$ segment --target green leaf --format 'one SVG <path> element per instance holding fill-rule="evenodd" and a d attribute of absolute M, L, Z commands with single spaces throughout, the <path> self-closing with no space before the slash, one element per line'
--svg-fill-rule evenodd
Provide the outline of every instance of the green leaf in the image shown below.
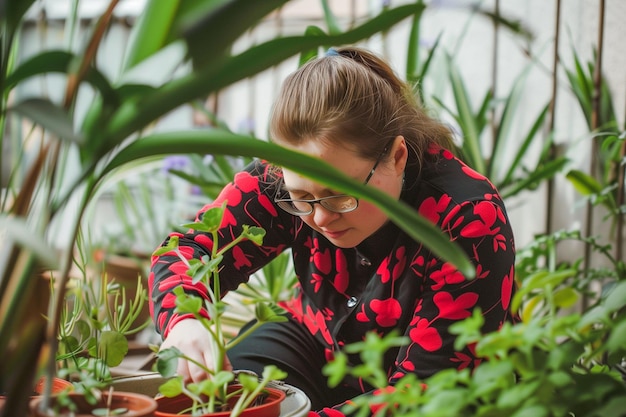
<path fill-rule="evenodd" d="M 0 215 L 0 227 L 3 232 L 3 238 L 6 242 L 12 240 L 34 254 L 41 263 L 40 267 L 44 265 L 47 269 L 56 270 L 59 268 L 59 260 L 55 255 L 55 250 L 48 244 L 43 236 L 39 236 L 33 231 L 31 226 L 22 218 L 8 217 L 5 212 Z"/>
<path fill-rule="evenodd" d="M 215 232 L 219 230 L 223 217 L 225 210 L 225 206 L 220 207 L 215 207 L 211 208 L 204 213 L 202 217 L 202 222 L 206 227 L 205 231 L 211 232 Z"/>
<path fill-rule="evenodd" d="M 572 170 L 567 173 L 566 177 L 574 186 L 576 190 L 580 193 L 585 196 L 596 194 L 601 194 L 603 186 L 594 178 L 590 175 L 584 172 L 577 170 Z"/>
<path fill-rule="evenodd" d="M 243 387 L 245 390 L 251 392 L 255 390 L 259 385 L 259 379 L 255 376 L 244 373 L 240 373 L 237 378 L 239 382 Z"/>
<path fill-rule="evenodd" d="M 557 371 L 550 378 L 554 378 L 555 383 L 564 380 L 571 380 L 571 376 L 566 373 L 573 364 L 579 361 L 580 356 L 584 353 L 585 348 L 583 344 L 572 340 L 569 340 L 562 343 L 553 349 L 548 354 L 547 368 Z M 565 372 L 558 371 L 563 369 Z M 567 375 L 560 375 L 564 373 Z"/>
<path fill-rule="evenodd" d="M 194 314 L 198 314 L 201 310 L 203 306 L 203 302 L 201 298 L 196 296 L 191 296 L 185 293 L 177 294 L 175 304 L 176 302 L 176 312 L 183 314 L 187 313 Z"/>
<path fill-rule="evenodd" d="M 160 350 L 157 354 L 157 359 L 155 365 L 156 370 L 164 377 L 171 377 L 175 375 L 177 370 L 178 360 L 182 356 L 182 352 L 178 348 L 174 347 L 164 349 Z"/>
<path fill-rule="evenodd" d="M 37 54 L 23 63 L 12 72 L 7 78 L 5 84 L 5 91 L 8 91 L 21 82 L 34 76 L 52 73 L 67 73 L 72 62 L 77 59 L 77 56 L 66 51 L 53 50 L 51 51 L 45 51 Z M 118 94 L 103 74 L 95 68 L 90 67 L 85 75 L 85 80 L 100 92 L 106 103 L 113 105 L 119 104 L 119 99 Z"/>
<path fill-rule="evenodd" d="M 570 374 L 562 371 L 551 373 L 548 376 L 549 382 L 557 388 L 561 388 L 573 385 L 573 380 Z M 575 363 L 576 359 L 569 363 L 571 364 Z"/>
<path fill-rule="evenodd" d="M 281 380 L 286 378 L 288 376 L 287 373 L 281 370 L 275 365 L 266 365 L 263 370 L 262 375 L 262 379 L 265 381 Z"/>
<path fill-rule="evenodd" d="M 623 320 L 615 326 L 609 334 L 609 338 L 606 342 L 606 347 L 609 351 L 626 352 L 626 320 Z"/>
<path fill-rule="evenodd" d="M 607 312 L 611 313 L 619 310 L 626 305 L 626 281 L 622 281 L 615 286 L 608 294 L 603 304 Z"/>
<path fill-rule="evenodd" d="M 324 18 L 326 25 L 328 29 L 328 33 L 334 35 L 342 33 L 342 30 L 336 17 L 333 13 L 328 3 L 328 0 L 321 0 L 321 2 L 324 14 Z"/>
<path fill-rule="evenodd" d="M 526 156 L 531 145 L 536 139 L 541 137 L 538 133 L 542 127 L 549 110 L 549 105 L 546 105 L 534 122 L 531 128 L 525 137 L 517 151 L 513 160 L 510 164 L 505 174 L 498 183 L 501 185 L 506 185 L 512 181 L 513 176 Z M 502 142 L 504 144 L 506 136 L 501 137 L 503 138 L 499 138 L 497 143 Z M 500 136 L 501 129 L 498 129 L 498 136 Z M 498 153 L 494 148 L 494 155 Z M 500 160 L 500 156 L 493 159 Z M 495 168 L 493 172 L 498 172 Z"/>
<path fill-rule="evenodd" d="M 518 384 L 503 391 L 498 397 L 496 403 L 499 408 L 512 409 L 518 408 L 522 404 L 528 399 L 533 397 L 533 396 L 542 383 L 539 381 L 530 381 Z"/>
<path fill-rule="evenodd" d="M 406 73 L 405 71 L 407 82 L 415 83 L 419 80 L 420 58 L 420 33 L 422 13 L 416 13 L 412 18 L 407 45 L 406 56 Z"/>
<path fill-rule="evenodd" d="M 458 113 L 459 122 L 463 132 L 463 148 L 466 154 L 470 158 L 468 162 L 472 168 L 481 173 L 485 173 L 486 169 L 480 143 L 480 129 L 478 126 L 480 122 L 474 117 L 469 95 L 462 80 L 461 75 L 456 66 L 451 56 L 447 55 L 448 71 Z"/>
<path fill-rule="evenodd" d="M 183 388 L 182 390 L 183 385 L 183 380 L 181 376 L 178 376 L 168 380 L 164 383 L 159 386 L 159 392 L 166 397 L 171 397 L 169 398 L 175 397 L 183 393 Z"/>
<path fill-rule="evenodd" d="M 261 246 L 263 242 L 263 239 L 266 233 L 265 229 L 261 228 L 262 227 L 243 225 L 242 236 L 256 244 L 256 245 Z"/>
<path fill-rule="evenodd" d="M 209 397 L 213 397 L 217 395 L 219 391 L 219 386 L 211 379 L 205 379 L 200 381 L 188 383 L 186 387 L 188 391 L 193 393 L 197 395 L 203 394 Z"/>
<path fill-rule="evenodd" d="M 268 303 L 262 302 L 257 302 L 255 305 L 255 315 L 256 319 L 260 322 L 282 322 L 287 321 L 287 318 L 282 310 L 278 308 L 276 309 L 272 308 Z"/>
<path fill-rule="evenodd" d="M 567 279 L 576 275 L 577 271 L 574 269 L 564 269 L 566 270 L 554 271 L 540 270 L 528 276 L 524 281 L 520 289 L 516 293 L 511 303 L 511 308 L 515 311 L 519 309 L 523 300 L 526 295 L 538 290 L 552 289 Z"/>
<path fill-rule="evenodd" d="M 193 15 L 187 13 L 182 17 L 180 28 L 187 43 L 189 54 L 196 68 L 210 66 L 227 52 L 231 45 L 247 31 L 254 26 L 265 16 L 285 4 L 289 0 L 269 0 L 259 1 L 239 0 L 203 1 L 200 7 L 196 8 Z"/>
<path fill-rule="evenodd" d="M 110 367 L 118 366 L 122 361 L 128 352 L 128 341 L 124 335 L 115 331 L 103 331 L 100 337 L 98 351 L 99 355 L 105 362 Z"/>
<path fill-rule="evenodd" d="M 129 45 L 125 58 L 124 56 L 123 71 L 125 72 L 156 52 L 160 50 L 168 43 L 168 39 L 176 14 L 177 9 L 179 8 L 180 0 L 148 0 L 138 20 L 133 27 L 129 41 Z"/>
<path fill-rule="evenodd" d="M 385 193 L 373 187 L 368 187 L 348 177 L 327 163 L 311 156 L 290 150 L 265 141 L 217 129 L 176 132 L 156 133 L 138 139 L 115 155 L 103 171 L 104 175 L 128 162 L 156 155 L 167 155 L 185 153 L 206 153 L 247 156 L 265 159 L 279 166 L 283 166 L 335 189 L 375 203 L 393 221 L 413 238 L 420 241 L 437 255 L 454 265 L 468 278 L 475 277 L 475 268 L 458 245 L 450 241 L 440 230 L 409 206 L 392 198 Z"/>
<path fill-rule="evenodd" d="M 174 109 L 195 99 L 204 97 L 236 82 L 259 73 L 301 52 L 325 45 L 353 43 L 371 36 L 390 27 L 422 8 L 411 4 L 387 10 L 353 29 L 338 35 L 280 37 L 249 48 L 240 54 L 220 60 L 216 58 L 215 62 L 179 79 L 167 83 L 151 94 L 145 95 L 139 104 L 136 100 L 125 101 L 110 119 L 106 127 L 88 140 L 97 143 L 119 144 L 130 135 L 142 129 L 150 123 Z M 207 39 L 213 40 L 224 34 L 217 30 L 224 22 L 216 26 L 205 26 L 205 30 L 212 29 L 212 33 L 198 38 L 200 53 L 207 57 L 214 57 L 206 49 L 212 42 L 207 43 Z M 267 2 L 250 2 L 246 0 L 246 11 L 251 4 L 260 5 Z M 233 11 L 235 20 L 241 18 L 241 10 Z M 207 153 L 199 150 L 200 155 Z M 228 27 L 229 34 L 232 28 Z"/>
<path fill-rule="evenodd" d="M 507 187 L 502 193 L 502 198 L 506 200 L 508 198 L 526 189 L 530 189 L 535 186 L 543 180 L 551 178 L 556 174 L 562 171 L 565 166 L 569 163 L 569 159 L 565 157 L 559 157 L 555 159 L 545 162 L 540 161 L 536 167 L 530 173 L 527 177 L 516 182 L 511 186 Z"/>
<path fill-rule="evenodd" d="M 579 297 L 579 293 L 573 288 L 569 287 L 565 287 L 557 290 L 554 294 L 553 300 L 556 307 L 563 308 L 568 308 L 574 305 L 578 301 Z"/>
<path fill-rule="evenodd" d="M 177 236 L 174 236 L 170 237 L 166 245 L 156 249 L 153 253 L 153 256 L 159 256 L 169 252 L 177 249 L 179 244 L 179 237 Z"/>
<path fill-rule="evenodd" d="M 574 186 L 576 190 L 584 196 L 589 197 L 594 204 L 598 201 L 612 213 L 617 213 L 618 211 L 616 203 L 610 191 L 610 186 L 605 187 L 597 180 L 588 174 L 578 170 L 572 170 L 567 173 L 566 177 Z"/>
<path fill-rule="evenodd" d="M 75 352 L 77 352 L 80 347 L 80 345 L 77 338 L 71 335 L 70 335 L 60 339 L 60 343 L 70 355 Z"/>
<path fill-rule="evenodd" d="M 581 318 L 578 328 L 580 332 L 580 330 L 592 325 L 609 321 L 609 313 L 602 304 L 594 307 L 587 310 Z"/>
<path fill-rule="evenodd" d="M 212 377 L 212 379 L 217 386 L 222 386 L 226 384 L 227 384 L 235 379 L 235 375 L 230 371 L 219 371 L 217 374 Z"/>
<path fill-rule="evenodd" d="M 89 325 L 85 320 L 82 319 L 77 322 L 75 327 L 77 332 L 80 336 L 81 340 L 85 340 L 89 337 L 91 333 L 91 329 Z"/>
<path fill-rule="evenodd" d="M 15 112 L 24 116 L 40 126 L 44 129 L 49 131 L 62 139 L 70 140 L 77 143 L 83 142 L 80 134 L 74 131 L 72 121 L 69 114 L 65 110 L 46 99 L 33 98 L 22 101 L 7 110 Z"/>
<path fill-rule="evenodd" d="M 469 399 L 468 394 L 463 390 L 459 389 L 457 390 L 439 391 L 437 395 L 432 397 L 423 407 L 423 412 L 427 415 L 452 416 L 463 415 L 461 411 Z M 440 413 L 441 410 L 445 410 L 445 413 Z"/>
<path fill-rule="evenodd" d="M 21 0 L 17 1 L 13 0 L 14 1 L 4 1 L 0 2 L 0 19 L 3 19 L 3 24 L 7 24 L 7 36 L 13 37 L 14 32 L 16 31 L 20 24 L 24 15 L 35 1 L 36 0 Z M 2 42 L 6 42 L 4 38 Z"/>
<path fill-rule="evenodd" d="M 491 19 L 493 24 L 509 30 L 514 34 L 523 38 L 525 41 L 530 42 L 534 37 L 534 35 L 530 29 L 530 27 L 525 27 L 521 20 L 511 19 L 506 18 L 501 14 L 497 14 L 492 11 L 492 9 L 488 9 L 478 8 L 476 11 L 481 15 L 487 18 Z"/>
<path fill-rule="evenodd" d="M 512 417 L 546 417 L 550 415 L 549 410 L 543 405 L 536 404 L 534 405 L 526 406 L 520 409 L 510 416 Z"/>
<path fill-rule="evenodd" d="M 301 51 L 298 64 L 299 68 L 301 66 L 310 60 L 316 58 L 318 55 L 318 46 L 308 49 L 310 50 Z M 309 25 L 305 30 L 304 35 L 308 37 L 311 36 L 327 36 L 326 32 L 322 29 L 317 26 L 313 25 Z"/>
<path fill-rule="evenodd" d="M 626 404 L 626 394 L 622 393 L 621 395 L 619 394 L 610 396 L 607 401 L 599 405 L 594 411 L 593 416 L 610 417 L 624 417 L 624 404 Z"/>
<path fill-rule="evenodd" d="M 328 378 L 327 382 L 329 387 L 334 388 L 342 381 L 348 370 L 348 360 L 346 355 L 340 352 L 335 354 L 333 360 L 324 365 L 322 371 Z"/>

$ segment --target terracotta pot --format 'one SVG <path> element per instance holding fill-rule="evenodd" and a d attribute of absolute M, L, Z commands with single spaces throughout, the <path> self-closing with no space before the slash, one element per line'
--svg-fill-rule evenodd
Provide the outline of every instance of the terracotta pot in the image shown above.
<path fill-rule="evenodd" d="M 52 381 L 51 393 L 54 395 L 59 393 L 67 389 L 73 389 L 73 384 L 65 379 L 54 377 Z M 46 381 L 45 377 L 40 378 L 35 387 L 34 390 L 35 393 L 40 395 L 44 393 Z"/>
<path fill-rule="evenodd" d="M 156 401 L 151 397 L 139 394 L 128 392 L 113 392 L 110 405 L 111 410 L 121 409 L 125 409 L 125 412 L 118 414 L 111 414 L 111 416 L 122 417 L 148 417 L 153 416 L 157 406 Z M 109 400 L 109 393 L 103 393 L 101 400 L 95 405 L 89 404 L 82 394 L 74 393 L 69 394 L 71 401 L 77 406 L 77 412 L 71 416 L 80 417 L 93 417 L 92 410 L 99 409 L 105 408 Z M 39 406 L 43 398 L 35 398 L 31 403 L 31 411 L 33 417 L 49 417 L 50 414 L 39 410 Z M 58 399 L 55 397 L 51 397 L 51 407 L 54 407 L 55 403 Z M 64 416 L 67 410 L 62 410 L 60 415 Z"/>
<path fill-rule="evenodd" d="M 133 300 L 137 292 L 137 285 L 138 277 L 141 277 L 144 290 L 147 288 L 147 280 L 146 271 L 149 266 L 150 260 L 148 256 L 136 255 L 138 256 L 108 255 L 105 259 L 103 272 L 105 273 L 108 281 L 114 281 L 126 289 L 126 295 L 128 300 Z M 130 328 L 135 328 L 146 322 L 150 318 L 148 302 L 146 300 L 140 313 Z M 126 336 L 129 341 L 136 339 L 137 334 L 133 333 Z M 114 300 L 112 296 L 109 299 L 110 309 L 115 309 Z"/>
<path fill-rule="evenodd" d="M 51 393 L 54 395 L 59 393 L 67 389 L 72 389 L 73 387 L 72 383 L 62 378 L 54 377 L 52 381 Z M 31 401 L 39 397 L 40 394 L 43 394 L 45 387 L 46 377 L 41 377 L 37 383 L 30 398 Z M 0 395 L 0 411 L 3 410 L 6 399 L 5 395 Z"/>
<path fill-rule="evenodd" d="M 287 397 L 283 390 L 272 388 L 266 388 L 269 394 L 262 405 L 251 407 L 243 411 L 241 417 L 279 417 L 281 412 L 281 402 Z M 154 415 L 157 417 L 172 417 L 191 416 L 191 414 L 179 414 L 181 410 L 189 408 L 192 404 L 192 400 L 183 395 L 171 398 L 165 397 L 160 397 L 156 399 L 158 405 Z M 230 411 L 202 414 L 202 417 L 226 417 L 230 416 Z M 237 388 L 236 384 L 233 389 Z M 233 404 L 236 400 L 235 397 Z"/>

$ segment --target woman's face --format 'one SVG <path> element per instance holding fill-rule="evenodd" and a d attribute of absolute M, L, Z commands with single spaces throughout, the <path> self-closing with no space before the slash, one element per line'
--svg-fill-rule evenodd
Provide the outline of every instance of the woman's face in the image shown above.
<path fill-rule="evenodd" d="M 308 215 L 301 216 L 304 222 L 315 230 L 321 233 L 336 246 L 345 248 L 354 247 L 378 230 L 387 220 L 387 216 L 373 204 L 361 199 L 356 210 L 346 213 L 335 213 L 318 204 L 314 204 L 314 212 Z M 359 157 L 355 152 L 341 146 L 310 140 L 302 144 L 290 148 L 320 158 L 348 176 L 360 182 L 364 182 L 374 165 L 375 161 Z M 402 188 L 402 180 L 408 154 L 405 141 L 402 136 L 398 136 L 376 168 L 367 185 L 377 188 L 395 198 L 399 198 Z M 333 195 L 342 194 L 317 183 L 292 171 L 283 168 L 284 184 L 292 199 L 316 199 Z"/>

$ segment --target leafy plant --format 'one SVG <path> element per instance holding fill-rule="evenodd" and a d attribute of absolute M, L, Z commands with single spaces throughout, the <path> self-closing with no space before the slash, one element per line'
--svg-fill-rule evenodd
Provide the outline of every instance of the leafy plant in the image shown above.
<path fill-rule="evenodd" d="M 111 368 L 120 365 L 127 354 L 129 347 L 127 337 L 145 328 L 150 322 L 137 323 L 137 319 L 147 301 L 147 291 L 143 286 L 141 277 L 137 277 L 137 287 L 132 299 L 127 297 L 127 290 L 103 274 L 98 277 L 89 276 L 84 263 L 76 262 L 77 268 L 82 275 L 72 280 L 65 294 L 65 302 L 58 332 L 59 348 L 56 354 L 57 363 L 61 364 L 58 371 L 58 375 L 73 382 L 74 392 L 84 394 L 87 401 L 93 404 L 99 399 L 101 391 L 110 385 L 112 381 Z"/>
<path fill-rule="evenodd" d="M 387 387 L 387 375 L 380 362 L 383 352 L 404 342 L 396 334 L 383 337 L 369 333 L 363 341 L 346 347 L 324 370 L 333 385 L 347 374 L 363 378 L 378 389 L 377 395 L 359 397 L 345 407 L 345 412 L 355 412 L 357 416 L 365 416 L 375 409 L 376 415 L 428 417 L 495 416 L 591 417 L 608 416 L 620 417 L 625 415 L 623 406 L 626 402 L 626 373 L 622 365 L 626 354 L 626 277 L 623 263 L 615 263 L 605 276 L 603 289 L 595 301 L 578 313 L 569 310 L 587 288 L 577 288 L 570 282 L 575 276 L 585 273 L 579 261 L 571 265 L 557 265 L 549 261 L 558 242 L 581 239 L 578 232 L 561 232 L 546 236 L 542 236 L 521 251 L 516 270 L 520 287 L 512 302 L 512 310 L 521 309 L 521 321 L 515 324 L 505 323 L 499 331 L 483 334 L 480 330 L 483 323 L 481 312 L 477 310 L 467 319 L 450 327 L 457 336 L 455 348 L 471 345 L 482 362 L 472 371 L 452 369 L 441 371 L 430 377 L 422 379 L 413 374 L 407 374 L 392 387 Z M 363 364 L 350 365 L 347 354 L 359 354 Z M 607 255 L 609 247 L 593 245 L 599 255 Z M 604 272 L 598 269 L 596 276 Z"/>
<path fill-rule="evenodd" d="M 222 318 L 228 307 L 221 296 L 219 271 L 224 254 L 243 240 L 249 240 L 260 246 L 266 231 L 259 227 L 243 226 L 242 233 L 227 245 L 220 247 L 218 241 L 225 205 L 221 207 L 214 207 L 204 213 L 202 221 L 184 225 L 193 230 L 211 234 L 213 243 L 211 255 L 198 259 L 188 259 L 178 250 L 178 240 L 176 236 L 171 237 L 167 245 L 155 251 L 155 256 L 174 252 L 187 267 L 187 275 L 191 276 L 193 285 L 201 284 L 206 289 L 208 297 L 204 298 L 186 293 L 181 285 L 172 290 L 176 296 L 176 312 L 183 315 L 190 314 L 201 323 L 211 336 L 212 344 L 208 350 L 213 356 L 214 369 L 210 369 L 185 355 L 175 347 L 164 349 L 158 353 L 156 368 L 164 376 L 173 376 L 179 360 L 189 360 L 203 369 L 211 377 L 201 382 L 186 384 L 181 376 L 174 377 L 160 387 L 160 392 L 167 397 L 175 397 L 182 394 L 192 399 L 191 412 L 196 415 L 229 410 L 228 398 L 236 394 L 238 398 L 231 411 L 231 416 L 237 416 L 247 407 L 269 382 L 287 376 L 275 366 L 266 366 L 260 381 L 254 376 L 239 374 L 237 378 L 242 387 L 232 394 L 227 388 L 235 380 L 236 374 L 225 368 L 224 363 L 228 349 L 235 345 L 264 323 L 285 321 L 287 320 L 278 306 L 258 300 L 254 303 L 256 320 L 252 326 L 235 339 L 228 341 L 224 333 Z"/>
<path fill-rule="evenodd" d="M 222 320 L 228 323 L 232 335 L 247 322 L 254 317 L 254 304 L 260 300 L 276 304 L 289 298 L 297 281 L 290 253 L 285 251 L 250 277 L 246 283 L 242 283 L 237 289 L 227 295 L 229 303 L 231 307 Z M 169 173 L 180 178 L 198 189 L 198 199 L 202 205 L 214 200 L 223 188 L 246 164 L 250 162 L 251 158 L 216 155 L 201 156 L 194 154 L 190 155 L 165 158 L 164 165 Z"/>

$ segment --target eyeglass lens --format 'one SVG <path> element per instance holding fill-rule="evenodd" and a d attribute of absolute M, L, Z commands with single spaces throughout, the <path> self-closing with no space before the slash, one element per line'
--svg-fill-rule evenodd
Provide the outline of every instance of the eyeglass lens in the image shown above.
<path fill-rule="evenodd" d="M 337 195 L 335 196 L 330 196 L 315 200 L 277 200 L 277 204 L 283 209 L 293 214 L 309 214 L 313 212 L 314 208 L 314 203 L 318 203 L 328 210 L 339 213 L 343 213 L 351 211 L 357 208 L 358 204 L 358 200 L 352 196 L 342 195 Z"/>

